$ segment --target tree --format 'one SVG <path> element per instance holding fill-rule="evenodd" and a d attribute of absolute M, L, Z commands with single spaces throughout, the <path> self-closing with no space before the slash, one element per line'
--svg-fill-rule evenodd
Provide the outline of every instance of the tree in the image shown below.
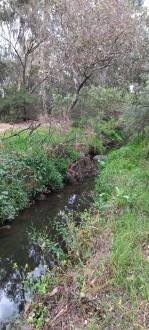
<path fill-rule="evenodd" d="M 5 86 L 12 83 L 16 85 L 18 90 L 22 89 L 32 94 L 39 94 L 42 104 L 43 114 L 47 113 L 48 94 L 52 94 L 54 89 L 66 94 L 71 92 L 76 94 L 70 107 L 70 112 L 73 112 L 81 91 L 86 84 L 104 81 L 112 83 L 120 85 L 122 81 L 127 82 L 130 78 L 129 71 L 134 72 L 136 67 L 144 64 L 145 55 L 146 39 L 148 41 L 145 17 L 145 12 L 143 12 L 143 8 L 139 8 L 130 1 L 114 0 L 71 0 L 73 1 L 65 0 L 60 1 L 56 0 L 19 0 L 9 1 L 2 0 L 3 4 L 0 9 L 2 44 L 1 57 L 9 69 L 9 79 L 3 80 Z"/>
<path fill-rule="evenodd" d="M 132 4 L 138 7 L 139 7 L 143 6 L 144 2 L 144 0 L 131 0 Z"/>
<path fill-rule="evenodd" d="M 42 8 L 42 1 L 36 1 L 32 0 L 28 1 L 19 1 L 3 1 L 1 20 L 1 35 L 3 46 L 3 50 L 5 50 L 3 57 L 7 58 L 7 64 L 11 70 L 10 78 L 11 82 L 15 83 L 18 91 L 22 90 L 32 93 L 39 89 L 39 87 L 47 78 L 47 72 L 43 71 L 43 65 L 41 65 L 40 57 L 43 46 L 46 42 L 46 31 L 44 27 L 43 21 L 44 17 L 43 18 L 41 14 Z M 26 111 L 24 105 L 24 114 L 26 117 Z"/>
<path fill-rule="evenodd" d="M 149 127 L 149 77 L 146 77 L 146 81 L 144 86 L 140 86 L 138 89 L 132 96 L 128 101 L 125 106 L 123 117 L 125 126 L 125 131 L 127 134 L 129 136 L 139 132 L 139 133 L 144 132 L 144 128 Z"/>
<path fill-rule="evenodd" d="M 55 47 L 57 46 L 56 56 L 58 65 L 61 63 L 61 68 L 73 81 L 76 94 L 69 111 L 73 111 L 74 107 L 78 100 L 80 92 L 84 85 L 92 78 L 102 72 L 106 68 L 113 65 L 117 60 L 121 64 L 126 61 L 131 63 L 132 55 L 135 50 L 139 51 L 139 46 L 142 36 L 145 32 L 143 24 L 141 21 L 142 15 L 135 14 L 134 6 L 127 2 L 123 2 L 119 0 L 104 0 L 96 1 L 76 0 L 70 1 L 66 0 L 61 3 L 57 2 L 55 5 L 55 13 L 54 11 L 56 25 L 55 26 Z M 118 70 L 122 70 L 120 66 Z"/>

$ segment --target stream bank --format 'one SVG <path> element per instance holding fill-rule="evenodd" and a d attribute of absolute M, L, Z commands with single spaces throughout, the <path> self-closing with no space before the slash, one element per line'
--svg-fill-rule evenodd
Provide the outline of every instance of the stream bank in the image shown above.
<path fill-rule="evenodd" d="M 18 275 L 18 271 L 14 268 L 14 264 L 17 264 L 22 275 L 26 264 L 28 263 L 29 271 L 33 276 L 38 277 L 44 270 L 43 263 L 39 249 L 30 242 L 27 233 L 33 226 L 37 230 L 43 231 L 46 226 L 48 230 L 53 236 L 55 234 L 52 223 L 55 218 L 57 222 L 63 221 L 61 216 L 62 212 L 74 211 L 77 215 L 78 210 L 82 210 L 87 207 L 87 209 L 92 198 L 92 192 L 94 188 L 94 178 L 92 177 L 78 184 L 65 186 L 62 191 L 56 192 L 47 197 L 45 201 L 39 201 L 28 209 L 22 211 L 12 224 L 10 228 L 5 228 L 0 233 L 0 240 L 1 244 L 0 255 L 0 276 L 1 280 L 0 297 L 0 322 L 4 322 L 13 312 L 19 312 L 22 310 L 24 303 L 24 293 L 22 287 L 22 278 Z M 47 260 L 49 266 L 52 261 Z M 5 322 L 9 325 L 9 322 Z"/>
<path fill-rule="evenodd" d="M 115 329 L 122 330 L 130 329 L 135 330 L 139 329 L 148 330 L 149 320 L 149 289 L 148 285 L 149 263 L 148 235 L 149 231 L 149 186 L 147 182 L 149 175 L 148 170 L 149 166 L 148 153 L 148 136 L 143 139 L 133 141 L 118 150 L 111 152 L 102 165 L 102 170 L 96 181 L 96 195 L 93 207 L 82 214 L 79 228 L 70 220 L 66 223 L 63 232 L 67 249 L 66 264 L 60 263 L 48 274 L 38 282 L 38 293 L 33 299 L 31 304 L 27 304 L 23 316 L 33 329 L 52 330 L 82 329 L 92 330 L 111 330 Z"/>
<path fill-rule="evenodd" d="M 23 209 L 30 206 L 30 203 L 35 199 L 39 200 L 44 198 L 52 192 L 63 188 L 66 183 L 78 183 L 82 181 L 86 178 L 95 175 L 96 173 L 95 167 L 88 153 L 84 151 L 84 145 L 78 146 L 81 151 L 75 151 L 74 147 L 60 143 L 62 144 L 57 144 L 52 147 L 46 147 L 46 150 L 40 146 L 40 149 L 35 151 L 30 148 L 27 154 L 20 154 L 15 152 L 8 154 L 1 154 L 0 157 L 1 162 L 0 165 L 1 187 L 0 206 L 0 218 L 1 224 L 7 221 L 13 220 L 19 213 Z"/>

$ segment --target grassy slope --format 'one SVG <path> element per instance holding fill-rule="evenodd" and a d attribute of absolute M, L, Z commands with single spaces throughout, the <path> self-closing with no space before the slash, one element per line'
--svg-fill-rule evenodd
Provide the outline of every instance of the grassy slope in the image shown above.
<path fill-rule="evenodd" d="M 67 221 L 66 230 L 63 235 L 69 252 L 66 271 L 62 270 L 60 264 L 50 276 L 43 277 L 38 286 L 39 292 L 38 298 L 32 303 L 27 312 L 27 316 L 34 329 L 55 329 L 120 330 L 147 330 L 149 322 L 149 288 L 148 284 L 149 272 L 149 181 L 149 146 L 147 138 L 129 144 L 119 150 L 110 153 L 106 160 L 102 170 L 97 180 L 95 205 L 98 212 L 95 212 L 95 207 L 88 213 L 82 214 L 82 222 L 79 228 L 75 227 L 72 221 Z M 58 284 L 59 292 L 53 290 Z"/>
<path fill-rule="evenodd" d="M 118 151 L 112 152 L 107 159 L 105 168 L 102 172 L 96 186 L 97 192 L 97 200 L 102 199 L 102 208 L 111 210 L 110 215 L 107 216 L 107 225 L 111 228 L 113 236 L 112 253 L 111 251 L 110 261 L 114 283 L 117 285 L 123 285 L 131 297 L 135 297 L 138 293 L 142 299 L 149 299 L 149 287 L 148 283 L 149 269 L 149 262 L 147 254 L 149 235 L 149 151 L 149 147 L 147 139 L 139 142 L 131 143 Z M 105 195 L 101 193 L 105 191 Z"/>

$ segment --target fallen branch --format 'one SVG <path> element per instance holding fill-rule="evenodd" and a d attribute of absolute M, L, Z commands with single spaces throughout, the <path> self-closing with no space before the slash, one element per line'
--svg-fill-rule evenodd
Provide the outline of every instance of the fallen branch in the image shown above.
<path fill-rule="evenodd" d="M 24 132 L 24 131 L 31 130 L 29 134 L 30 137 L 34 131 L 38 128 L 39 128 L 41 124 L 36 125 L 38 126 L 33 126 L 32 122 L 31 125 L 29 127 L 25 128 L 18 132 L 17 132 L 14 134 L 7 137 L 2 138 L 2 141 L 9 139 L 14 137 L 22 135 L 20 134 Z"/>

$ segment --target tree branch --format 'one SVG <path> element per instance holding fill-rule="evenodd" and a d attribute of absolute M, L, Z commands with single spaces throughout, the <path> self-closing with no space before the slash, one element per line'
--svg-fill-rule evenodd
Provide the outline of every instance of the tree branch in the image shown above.
<path fill-rule="evenodd" d="M 24 64 L 22 60 L 20 55 L 19 54 L 16 48 L 11 41 L 2 35 L 0 36 L 9 43 L 13 48 L 18 57 L 23 68 L 24 68 Z"/>
<path fill-rule="evenodd" d="M 31 94 L 44 82 L 49 76 L 48 74 L 44 79 L 37 84 L 30 92 Z"/>
<path fill-rule="evenodd" d="M 18 132 L 14 134 L 7 137 L 5 137 L 1 140 L 3 141 L 11 138 L 17 136 L 21 136 L 19 135 L 25 131 L 30 130 L 31 130 L 29 134 L 30 137 L 31 135 L 35 129 L 38 129 L 36 128 L 40 127 L 41 124 L 38 124 L 37 126 L 33 126 L 33 123 L 31 123 L 31 125 L 29 127 L 25 128 Z"/>

